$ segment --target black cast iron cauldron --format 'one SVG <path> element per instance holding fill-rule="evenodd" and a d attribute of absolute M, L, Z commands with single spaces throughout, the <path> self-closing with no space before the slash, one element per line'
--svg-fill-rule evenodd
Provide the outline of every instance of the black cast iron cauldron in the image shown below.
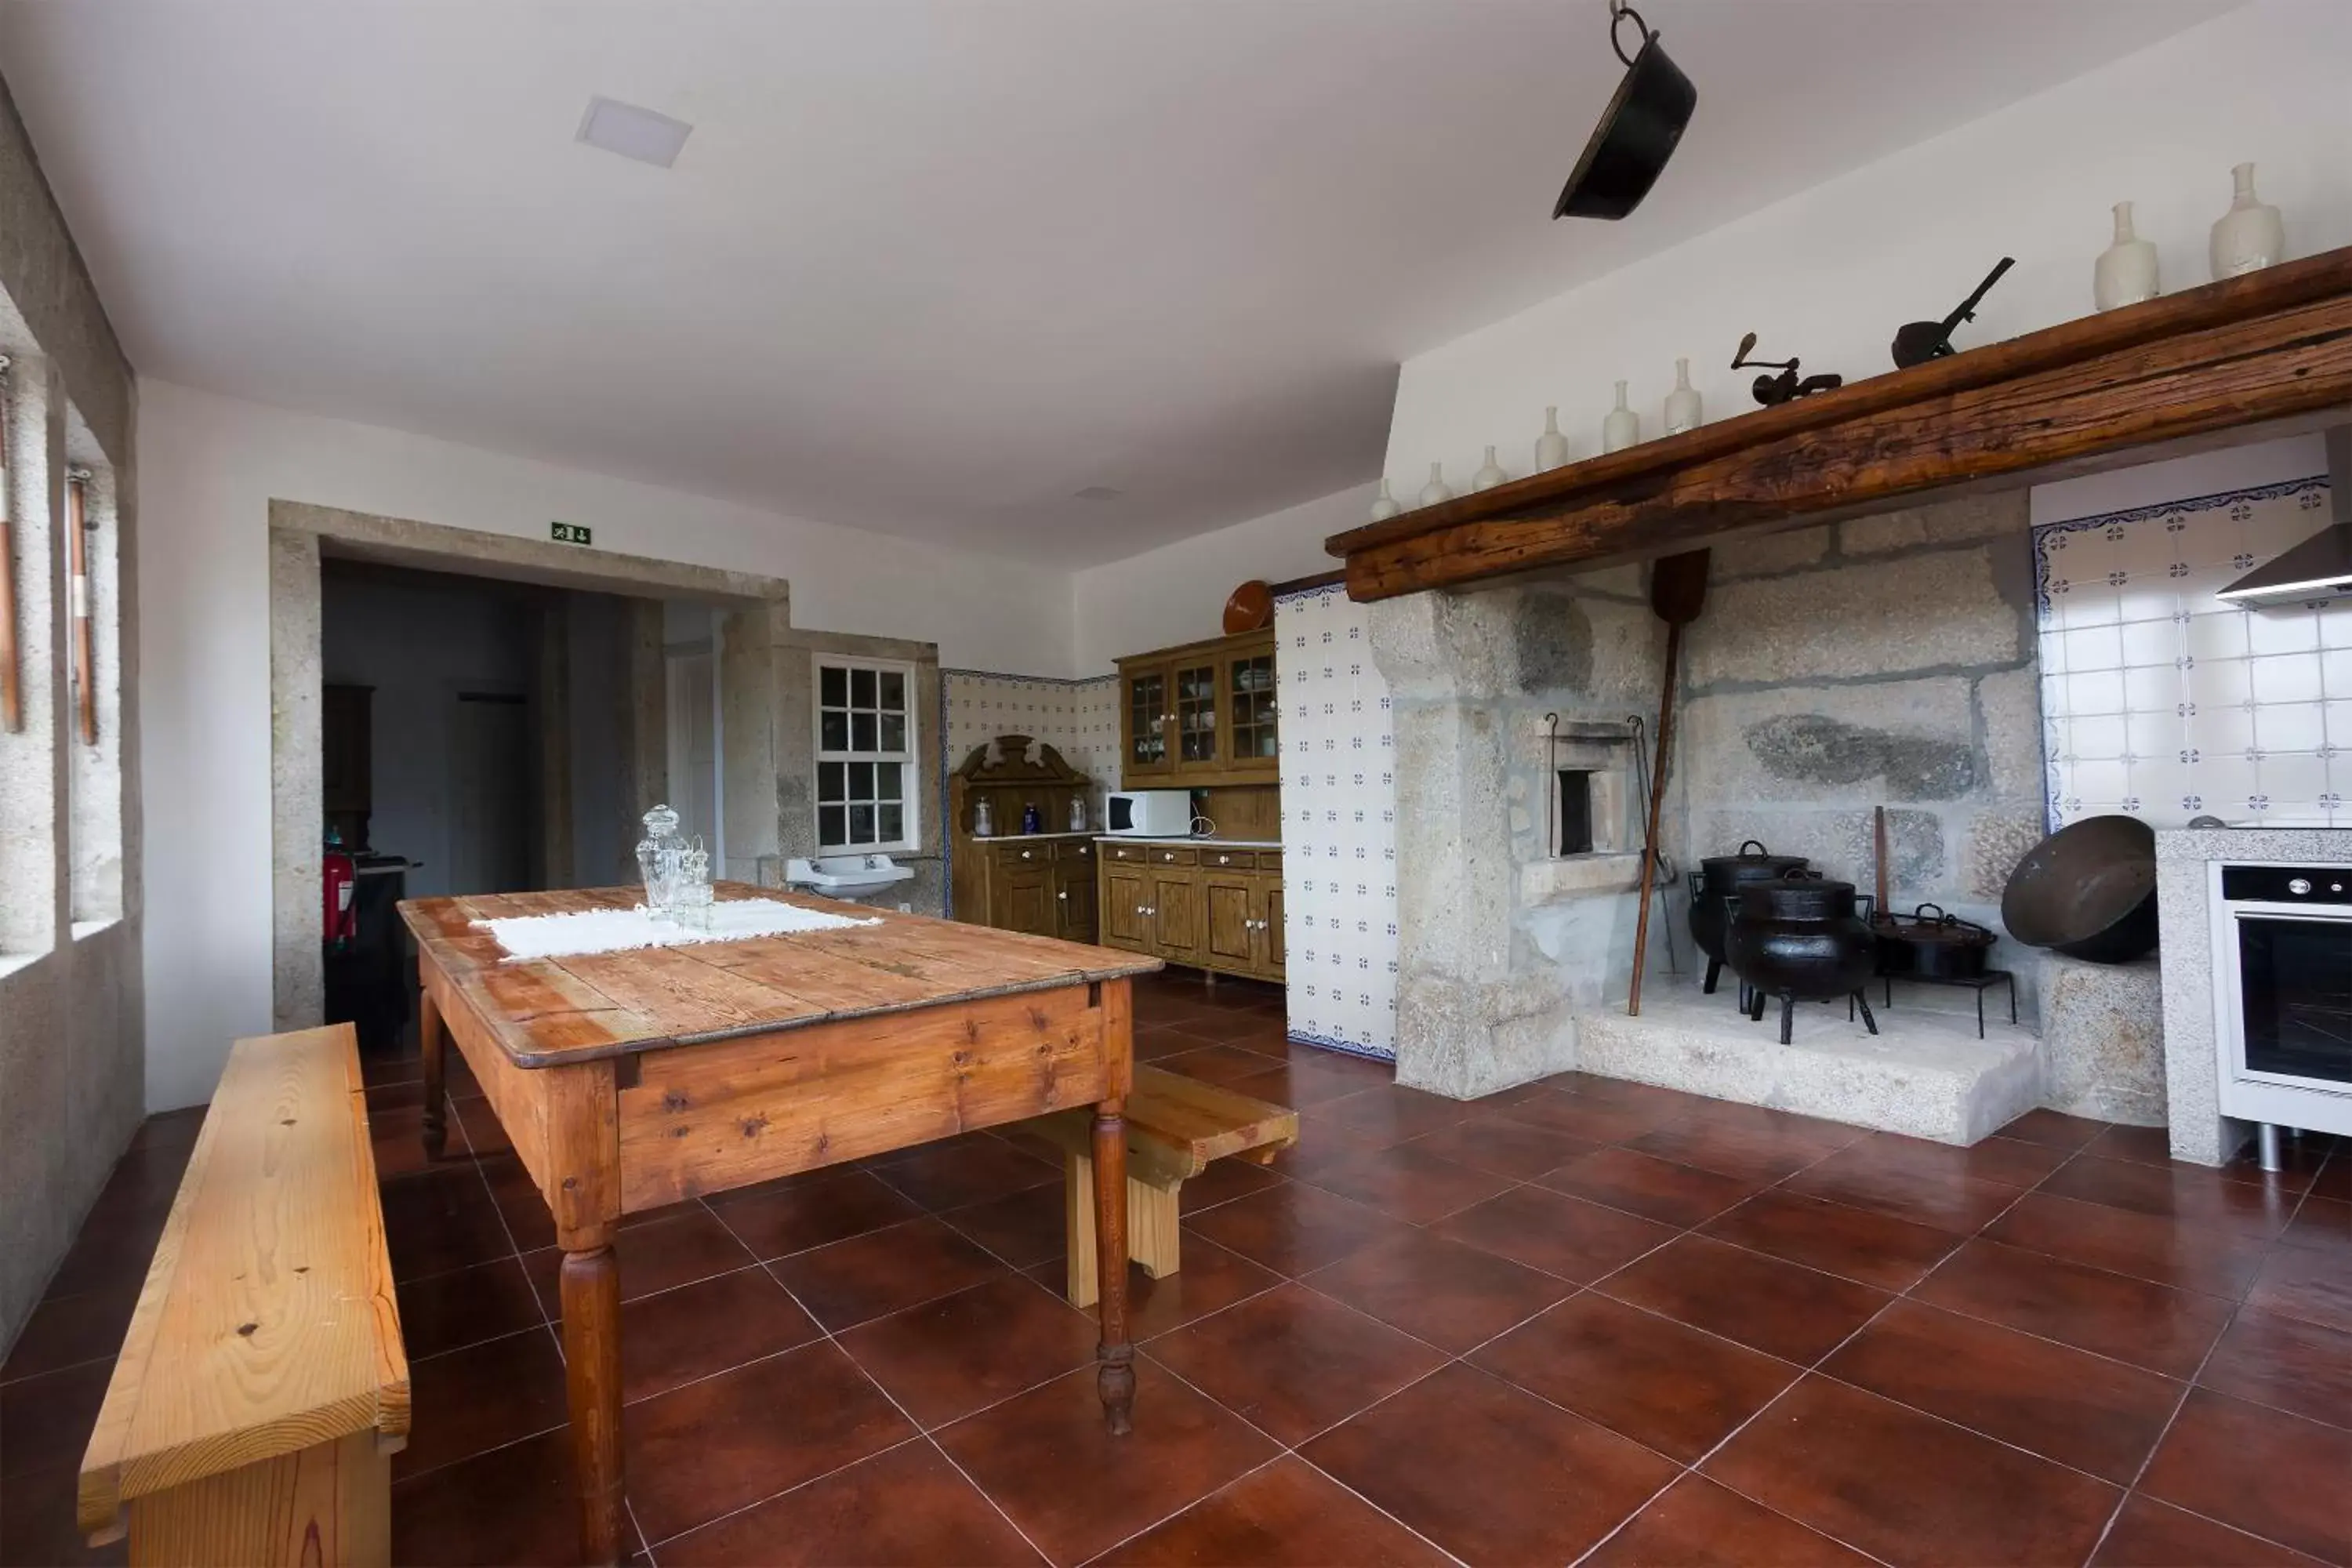
<path fill-rule="evenodd" d="M 1726 935 L 1727 961 L 1754 993 L 1752 1017 L 1760 1018 L 1765 997 L 1782 999 L 1781 1043 L 1789 1044 L 1796 1000 L 1824 1000 L 1843 995 L 1855 998 L 1871 1034 L 1876 1027 L 1860 992 L 1877 966 L 1876 938 L 1867 917 L 1870 895 L 1859 895 L 1850 882 L 1805 878 L 1745 883 L 1736 899 Z"/>
<path fill-rule="evenodd" d="M 1872 920 L 1877 944 L 1878 973 L 1936 980 L 1980 978 L 1986 972 L 1989 953 L 1997 934 L 1986 927 L 1948 913 L 1934 903 L 1922 903 L 1911 916 L 1882 911 Z"/>
<path fill-rule="evenodd" d="M 1689 921 L 1694 941 L 1708 959 L 1703 990 L 1713 994 L 1726 959 L 1725 932 L 1728 916 L 1728 901 L 1751 881 L 1779 881 L 1793 872 L 1803 872 L 1810 865 L 1805 856 L 1771 855 L 1759 840 L 1745 840 L 1735 856 L 1705 858 L 1700 862 L 1702 869 L 1690 875 L 1691 902 Z"/>

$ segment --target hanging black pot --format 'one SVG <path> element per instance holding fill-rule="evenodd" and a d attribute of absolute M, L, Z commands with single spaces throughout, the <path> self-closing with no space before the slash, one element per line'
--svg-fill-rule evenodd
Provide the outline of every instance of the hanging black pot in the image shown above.
<path fill-rule="evenodd" d="M 1629 5 L 1612 5 L 1611 37 L 1612 47 L 1628 68 L 1555 205 L 1554 219 L 1570 216 L 1613 220 L 1627 216 L 1645 197 L 1673 153 L 1694 111 L 1697 95 L 1692 82 L 1661 48 L 1658 37 Z M 1637 53 L 1628 58 L 1619 39 L 1618 26 L 1630 18 L 1643 39 Z"/>

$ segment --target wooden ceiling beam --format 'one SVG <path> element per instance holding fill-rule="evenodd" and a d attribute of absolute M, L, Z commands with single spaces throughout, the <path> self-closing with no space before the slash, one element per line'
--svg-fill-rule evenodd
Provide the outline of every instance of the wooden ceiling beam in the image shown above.
<path fill-rule="evenodd" d="M 1730 536 L 1808 524 L 2059 465 L 2076 471 L 2153 445 L 2336 408 L 2352 417 L 2352 247 L 2046 330 L 1544 473 L 1333 537 L 1326 548 L 1345 559 L 1349 596 L 1364 602 L 1537 571 L 1605 565 L 1696 549 Z"/>

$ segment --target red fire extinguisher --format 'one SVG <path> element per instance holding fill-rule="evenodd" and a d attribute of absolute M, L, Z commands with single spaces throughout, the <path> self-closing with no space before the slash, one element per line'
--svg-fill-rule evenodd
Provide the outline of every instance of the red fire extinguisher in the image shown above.
<path fill-rule="evenodd" d="M 323 861 L 323 892 L 324 940 L 332 950 L 342 951 L 349 947 L 356 935 L 355 888 L 357 868 L 353 858 L 343 849 L 339 831 L 331 826 L 327 834 Z"/>

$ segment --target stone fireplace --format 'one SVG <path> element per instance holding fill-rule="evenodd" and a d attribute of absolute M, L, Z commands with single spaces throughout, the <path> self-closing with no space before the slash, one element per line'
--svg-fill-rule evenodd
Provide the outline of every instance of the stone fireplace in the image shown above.
<path fill-rule="evenodd" d="M 1996 997 L 1985 1043 L 1975 1040 L 1972 995 L 1900 985 L 1874 1040 L 1839 1007 L 1811 1008 L 1794 1053 L 1778 1047 L 1777 1031 L 1739 1019 L 1730 994 L 1699 997 L 1684 887 L 1662 883 L 1653 910 L 1642 1019 L 1625 1019 L 1640 869 L 1642 785 L 1635 757 L 1653 744 L 1666 635 L 1648 605 L 1643 569 L 1625 567 L 1454 593 L 1423 593 L 1370 605 L 1370 644 L 1395 700 L 1400 902 L 1398 1081 L 1466 1098 L 1575 1067 L 1963 1140 L 2035 1101 L 2035 963 L 2003 937 L 1992 963 L 2018 972 L 2020 1027 Z M 1888 810 L 1890 903 L 1906 912 L 1924 901 L 1999 929 L 1999 898 L 2011 868 L 2042 834 L 2041 724 L 2026 493 L 2018 491 L 1856 519 L 1717 547 L 1706 611 L 1688 631 L 1661 842 L 1676 870 L 1756 837 L 1867 892 L 1873 884 L 1873 807 Z M 1573 816 L 1561 774 L 1581 773 L 1591 843 L 1561 838 Z"/>

